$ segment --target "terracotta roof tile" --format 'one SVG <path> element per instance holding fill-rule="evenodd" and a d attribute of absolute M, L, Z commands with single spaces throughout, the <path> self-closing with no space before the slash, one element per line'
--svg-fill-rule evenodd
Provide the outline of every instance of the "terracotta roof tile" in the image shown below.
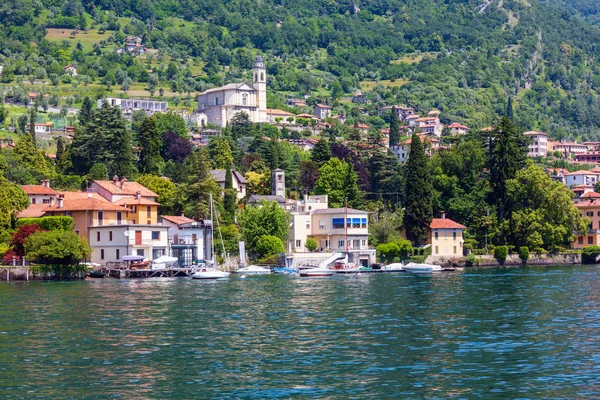
<path fill-rule="evenodd" d="M 53 189 L 50 188 L 42 185 L 22 185 L 21 187 L 26 194 L 29 195 L 56 195 L 59 193 Z"/>
<path fill-rule="evenodd" d="M 175 224 L 178 225 L 194 222 L 194 220 L 184 216 L 162 216 L 162 219 L 166 220 Z"/>
<path fill-rule="evenodd" d="M 96 180 L 92 182 L 111 193 L 117 195 L 135 195 L 138 191 L 141 192 L 141 196 L 154 197 L 158 197 L 158 195 L 137 182 L 125 182 L 124 187 L 122 188 L 111 181 L 105 180 Z M 116 182 L 121 185 L 120 181 Z"/>
<path fill-rule="evenodd" d="M 466 227 L 450 219 L 446 218 L 434 218 L 431 223 L 430 226 L 431 229 L 466 229 Z"/>
<path fill-rule="evenodd" d="M 153 201 L 143 197 L 136 199 L 132 197 L 128 198 L 123 198 L 113 203 L 120 206 L 137 205 L 151 205 L 160 206 L 160 203 Z"/>

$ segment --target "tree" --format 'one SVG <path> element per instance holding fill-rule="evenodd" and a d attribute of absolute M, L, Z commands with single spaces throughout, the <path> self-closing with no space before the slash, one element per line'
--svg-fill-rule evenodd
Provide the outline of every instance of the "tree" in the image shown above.
<path fill-rule="evenodd" d="M 394 105 L 391 111 L 392 114 L 391 117 L 389 136 L 389 147 L 394 146 L 398 144 L 400 140 L 400 123 L 397 111 Z"/>
<path fill-rule="evenodd" d="M 505 262 L 508 256 L 508 247 L 506 246 L 498 246 L 494 248 L 494 257 L 498 262 L 500 265 L 504 265 Z"/>
<path fill-rule="evenodd" d="M 37 141 L 35 127 L 36 115 L 36 111 L 37 105 L 33 105 L 30 110 L 29 127 L 29 131 L 33 145 L 34 149 L 37 149 Z"/>
<path fill-rule="evenodd" d="M 215 169 L 228 169 L 232 167 L 234 161 L 229 142 L 226 138 L 222 137 L 218 137 L 216 140 L 212 141 L 209 147 L 209 151 L 212 162 Z"/>
<path fill-rule="evenodd" d="M 232 137 L 236 140 L 240 137 L 249 136 L 252 124 L 247 113 L 242 111 L 235 114 L 232 118 L 229 124 L 231 129 Z"/>
<path fill-rule="evenodd" d="M 158 194 L 157 202 L 160 203 L 159 212 L 162 215 L 173 215 L 175 212 L 175 206 L 178 190 L 177 185 L 167 178 L 151 175 L 141 175 L 135 180 L 139 183 L 150 190 Z"/>
<path fill-rule="evenodd" d="M 17 213 L 28 207 L 29 203 L 29 199 L 23 190 L 18 186 L 10 182 L 1 175 L 0 176 L 0 231 L 8 230 L 11 226 L 13 220 L 16 216 Z"/>
<path fill-rule="evenodd" d="M 58 265 L 64 266 L 77 264 L 91 255 L 91 249 L 86 240 L 80 237 L 75 232 L 69 231 L 41 231 L 28 236 L 24 243 L 25 254 L 27 258 L 31 259 L 43 264 Z"/>
<path fill-rule="evenodd" d="M 310 252 L 314 252 L 318 247 L 318 245 L 317 241 L 313 238 L 307 238 L 305 244 L 306 249 Z"/>
<path fill-rule="evenodd" d="M 24 244 L 27 238 L 31 235 L 42 230 L 39 224 L 36 223 L 32 224 L 26 224 L 19 226 L 17 230 L 13 234 L 11 240 L 9 244 L 11 247 L 12 252 L 16 257 L 21 258 L 24 256 L 25 252 Z"/>
<path fill-rule="evenodd" d="M 164 113 L 157 113 L 153 116 L 155 119 L 158 131 L 162 136 L 167 132 L 172 132 L 176 134 L 181 137 L 188 139 L 188 129 L 184 119 L 179 115 L 172 111 Z"/>
<path fill-rule="evenodd" d="M 185 168 L 187 172 L 187 179 L 180 190 L 178 198 L 178 203 L 187 216 L 194 219 L 205 219 L 210 217 L 210 195 L 216 202 L 220 197 L 221 189 L 210 173 L 210 162 L 207 149 L 202 148 L 195 151 L 186 159 Z"/>
<path fill-rule="evenodd" d="M 109 173 L 108 169 L 105 164 L 101 163 L 95 163 L 90 169 L 87 175 L 86 176 L 89 181 L 98 180 L 107 180 L 109 177 Z"/>
<path fill-rule="evenodd" d="M 141 151 L 140 155 L 139 168 L 140 172 L 144 174 L 157 175 L 160 173 L 161 167 L 164 162 L 160 154 L 161 140 L 161 136 L 157 129 L 157 125 L 153 117 L 147 117 L 142 122 L 139 135 L 140 140 L 139 141 Z"/>
<path fill-rule="evenodd" d="M 78 118 L 79 124 L 84 125 L 85 125 L 91 121 L 93 116 L 94 111 L 93 110 L 93 104 L 92 100 L 88 97 L 87 96 L 83 99 L 81 108 L 78 114 Z"/>
<path fill-rule="evenodd" d="M 312 149 L 311 156 L 311 160 L 313 161 L 320 167 L 329 160 L 331 159 L 332 155 L 331 148 L 329 142 L 322 138 L 314 145 L 316 146 Z"/>
<path fill-rule="evenodd" d="M 22 135 L 17 141 L 15 145 L 14 152 L 21 164 L 23 166 L 30 170 L 41 174 L 48 175 L 50 172 L 43 153 L 35 148 L 32 136 L 28 135 Z"/>
<path fill-rule="evenodd" d="M 300 161 L 299 170 L 300 168 L 299 177 L 299 182 L 302 189 L 305 194 L 309 193 L 315 188 L 317 180 L 319 176 L 319 168 L 316 162 L 310 160 L 306 161 Z"/>
<path fill-rule="evenodd" d="M 59 136 L 57 140 L 56 160 L 55 167 L 58 173 L 63 173 L 67 169 L 68 165 L 68 157 L 67 144 L 66 140 L 63 136 Z"/>
<path fill-rule="evenodd" d="M 237 190 L 233 186 L 233 180 L 231 168 L 227 168 L 225 178 L 225 185 L 223 197 L 223 201 L 224 213 L 223 218 L 226 223 L 233 223 L 235 211 L 237 207 Z"/>
<path fill-rule="evenodd" d="M 357 175 L 351 164 L 345 162 L 337 158 L 332 158 L 320 168 L 319 177 L 316 183 L 315 193 L 320 194 L 324 194 L 328 195 L 329 206 L 333 208 L 340 207 L 344 207 L 346 199 L 351 207 L 358 207 L 360 204 L 360 197 L 357 182 Z"/>
<path fill-rule="evenodd" d="M 530 254 L 529 248 L 526 246 L 521 246 L 519 249 L 519 257 L 524 265 L 526 264 Z"/>
<path fill-rule="evenodd" d="M 176 134 L 176 133 L 170 131 L 163 134 L 162 140 L 161 155 L 164 160 L 171 160 L 176 163 L 183 163 L 186 158 L 192 153 L 192 146 L 189 140 Z"/>
<path fill-rule="evenodd" d="M 404 219 L 406 231 L 406 237 L 415 245 L 424 243 L 427 240 L 429 227 L 433 217 L 432 197 L 433 189 L 430 173 L 427 166 L 427 160 L 423 146 L 418 135 L 413 134 L 409 155 L 406 167 L 405 210 L 405 214 Z"/>
<path fill-rule="evenodd" d="M 260 237 L 257 241 L 255 246 L 254 251 L 259 257 L 265 257 L 270 256 L 284 252 L 284 245 L 282 239 L 276 236 L 269 235 L 265 235 Z"/>
<path fill-rule="evenodd" d="M 270 202 L 264 201 L 258 206 L 246 206 L 240 213 L 238 219 L 240 226 L 242 235 L 250 252 L 255 252 L 258 240 L 263 236 L 274 236 L 278 238 L 283 242 L 287 241 L 288 234 L 289 230 L 290 216 L 277 202 Z"/>
<path fill-rule="evenodd" d="M 376 246 L 381 243 L 391 242 L 400 238 L 401 233 L 400 230 L 403 224 L 402 210 L 397 210 L 396 212 L 392 213 L 386 211 L 374 217 L 374 220 L 369 223 L 370 243 Z"/>

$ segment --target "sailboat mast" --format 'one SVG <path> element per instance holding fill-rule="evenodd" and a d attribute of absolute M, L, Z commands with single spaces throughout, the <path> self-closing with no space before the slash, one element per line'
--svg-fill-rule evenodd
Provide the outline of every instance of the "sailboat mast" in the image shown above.
<path fill-rule="evenodd" d="M 211 231 L 211 260 L 214 266 L 216 264 L 215 262 L 214 241 L 214 229 L 213 208 L 213 201 L 212 192 L 210 195 L 210 212 L 212 228 Z"/>

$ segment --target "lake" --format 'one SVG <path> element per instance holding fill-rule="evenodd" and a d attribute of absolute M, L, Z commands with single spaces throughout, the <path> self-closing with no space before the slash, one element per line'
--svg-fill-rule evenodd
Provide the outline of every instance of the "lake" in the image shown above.
<path fill-rule="evenodd" d="M 0 398 L 116 398 L 129 399 L 254 398 L 587 398 L 600 396 L 600 267 L 590 266 L 471 269 L 464 272 L 422 276 L 407 274 L 369 274 L 323 278 L 299 278 L 280 276 L 237 278 L 216 282 L 193 281 L 186 278 L 134 280 L 107 279 L 65 282 L 0 283 Z"/>

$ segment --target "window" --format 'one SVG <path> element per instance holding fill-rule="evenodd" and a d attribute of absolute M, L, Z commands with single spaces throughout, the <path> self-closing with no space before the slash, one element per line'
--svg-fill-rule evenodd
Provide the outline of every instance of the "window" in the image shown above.
<path fill-rule="evenodd" d="M 116 214 L 117 224 L 120 225 L 121 225 L 122 221 L 122 212 L 117 212 Z"/>
<path fill-rule="evenodd" d="M 588 212 L 586 213 L 588 217 L 593 217 L 593 212 Z"/>
<path fill-rule="evenodd" d="M 263 81 L 264 81 L 264 74 L 262 71 L 260 74 L 260 80 Z"/>
<path fill-rule="evenodd" d="M 338 240 L 338 248 L 344 248 L 345 244 L 345 241 L 343 240 Z"/>
<path fill-rule="evenodd" d="M 360 249 L 360 240 L 353 240 L 353 249 Z"/>
<path fill-rule="evenodd" d="M 296 240 L 296 248 L 300 248 L 301 246 L 301 240 Z"/>
<path fill-rule="evenodd" d="M 455 232 L 453 232 L 453 240 L 456 240 L 457 236 L 457 233 Z"/>
<path fill-rule="evenodd" d="M 136 252 L 138 256 L 140 256 L 145 257 L 144 250 L 145 249 L 137 249 Z"/>
<path fill-rule="evenodd" d="M 593 244 L 593 236 L 588 236 L 587 239 L 588 246 L 589 245 Z"/>
<path fill-rule="evenodd" d="M 104 260 L 104 249 L 101 249 L 100 252 L 100 259 L 103 260 Z"/>
<path fill-rule="evenodd" d="M 457 247 L 455 246 L 453 246 L 453 254 L 457 254 Z"/>
<path fill-rule="evenodd" d="M 326 239 L 325 242 L 325 248 L 327 248 L 327 250 L 330 246 L 330 240 Z"/>
<path fill-rule="evenodd" d="M 435 254 L 439 254 L 439 250 L 438 246 L 435 246 Z"/>
<path fill-rule="evenodd" d="M 600 216 L 600 211 L 598 211 L 597 214 L 597 216 Z"/>
<path fill-rule="evenodd" d="M 247 106 L 248 104 L 248 94 L 243 94 L 242 97 L 242 104 L 243 106 Z"/>
<path fill-rule="evenodd" d="M 360 228 L 361 226 L 361 219 L 359 218 L 352 218 L 352 222 L 350 226 L 350 227 L 355 228 Z"/>
<path fill-rule="evenodd" d="M 362 246 L 365 247 L 367 246 L 366 241 L 367 243 L 366 239 L 363 239 L 362 242 Z"/>
<path fill-rule="evenodd" d="M 132 206 L 132 212 L 135 213 L 136 213 L 136 206 Z"/>
<path fill-rule="evenodd" d="M 109 231 L 109 241 L 112 241 L 113 239 L 113 232 L 111 231 Z"/>
<path fill-rule="evenodd" d="M 147 218 L 151 218 L 151 207 L 149 206 L 147 206 Z"/>
<path fill-rule="evenodd" d="M 344 219 L 342 218 L 333 218 L 332 221 L 332 228 L 335 229 L 342 229 L 345 227 L 344 224 Z"/>
<path fill-rule="evenodd" d="M 78 236 L 80 234 L 80 230 L 75 230 L 75 232 Z"/>
<path fill-rule="evenodd" d="M 120 249 L 116 249 L 115 254 L 116 261 L 117 260 L 121 259 L 120 258 Z"/>
<path fill-rule="evenodd" d="M 136 231 L 135 232 L 135 245 L 141 245 L 142 243 L 142 231 L 138 231 L 140 230 Z"/>
<path fill-rule="evenodd" d="M 438 240 L 438 231 L 434 231 L 434 236 L 435 240 Z"/>
<path fill-rule="evenodd" d="M 215 106 L 218 106 L 219 104 L 219 99 L 217 98 L 215 98 Z"/>
<path fill-rule="evenodd" d="M 101 237 L 99 230 L 97 233 L 97 241 L 99 242 L 100 241 L 100 237 Z"/>
<path fill-rule="evenodd" d="M 36 198 L 32 198 L 31 203 L 32 204 L 36 204 Z"/>
<path fill-rule="evenodd" d="M 98 211 L 98 215 L 97 213 L 98 219 L 98 225 L 101 226 L 103 225 L 103 211 Z"/>
<path fill-rule="evenodd" d="M 43 199 L 42 202 L 43 200 L 43 204 L 50 204 L 50 199 Z"/>
<path fill-rule="evenodd" d="M 362 218 L 361 221 L 361 228 L 367 228 L 367 218 Z"/>
<path fill-rule="evenodd" d="M 326 229 L 326 225 L 325 221 L 319 221 L 319 229 L 322 230 Z"/>
<path fill-rule="evenodd" d="M 578 238 L 578 244 L 582 245 L 583 243 L 583 238 L 584 237 L 580 236 Z"/>
<path fill-rule="evenodd" d="M 160 231 L 152 231 L 152 239 L 155 240 L 160 240 Z"/>

